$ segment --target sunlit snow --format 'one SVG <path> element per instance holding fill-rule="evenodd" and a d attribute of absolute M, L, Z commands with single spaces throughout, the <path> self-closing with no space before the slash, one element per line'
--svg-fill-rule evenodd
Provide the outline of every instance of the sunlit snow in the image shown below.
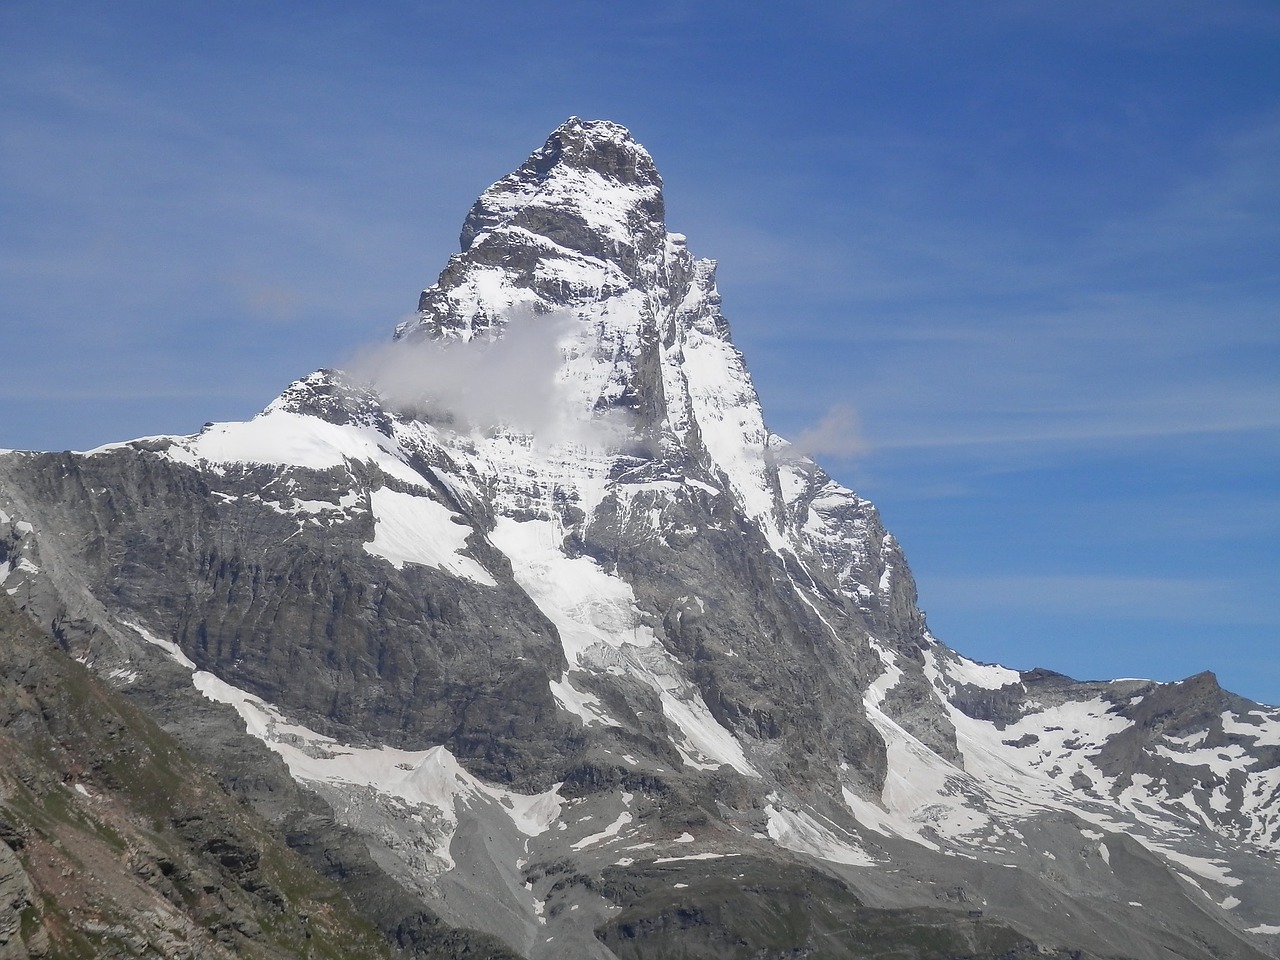
<path fill-rule="evenodd" d="M 122 619 L 123 624 L 136 632 L 147 642 L 164 650 L 171 659 L 190 670 L 196 670 L 196 665 L 181 649 L 175 642 L 159 638 L 139 624 Z"/>
<path fill-rule="evenodd" d="M 832 825 L 824 825 L 808 812 L 777 808 L 771 804 L 764 807 L 768 821 L 767 831 L 770 838 L 780 846 L 790 850 L 833 862 L 865 866 L 873 865 L 876 861 L 850 836 Z"/>
<path fill-rule="evenodd" d="M 677 746 L 689 765 L 706 769 L 726 764 L 747 775 L 758 776 L 736 738 L 713 717 L 697 690 L 681 677 L 679 664 L 662 647 L 650 626 L 643 621 L 630 586 L 620 578 L 606 573 L 594 559 L 585 556 L 569 557 L 562 550 L 563 535 L 552 521 L 499 518 L 490 538 L 510 558 L 517 582 L 556 626 L 570 665 L 593 670 L 617 670 L 636 676 L 660 694 L 664 714 L 685 737 Z M 590 709 L 576 690 L 551 687 L 561 705 L 590 723 L 606 721 L 598 710 Z"/>
<path fill-rule="evenodd" d="M 457 515 L 441 504 L 425 496 L 417 496 L 382 488 L 371 492 L 370 500 L 375 522 L 375 537 L 363 547 L 368 553 L 385 558 L 398 568 L 410 563 L 435 567 L 478 583 L 493 586 L 497 582 L 478 562 L 462 553 L 472 529 L 468 524 L 455 522 Z"/>
<path fill-rule="evenodd" d="M 611 824 L 600 831 L 571 844 L 571 848 L 577 851 L 583 850 L 611 837 L 615 837 L 625 825 L 631 823 L 633 818 L 631 813 L 623 810 Z"/>

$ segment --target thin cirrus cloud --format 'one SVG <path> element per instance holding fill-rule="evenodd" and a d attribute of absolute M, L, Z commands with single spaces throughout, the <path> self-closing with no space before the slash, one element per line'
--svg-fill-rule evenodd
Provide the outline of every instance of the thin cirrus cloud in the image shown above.
<path fill-rule="evenodd" d="M 1055 575 L 931 575 L 928 579 L 927 602 L 963 612 L 1006 611 L 1037 614 L 1047 618 L 1065 616 L 1080 619 L 1092 618 L 1175 621 L 1198 624 L 1273 625 L 1280 614 L 1276 600 L 1266 600 L 1265 584 L 1257 578 L 1205 578 L 1078 574 Z"/>
<path fill-rule="evenodd" d="M 808 456 L 852 459 L 865 456 L 871 449 L 863 433 L 861 421 L 856 411 L 849 405 L 837 405 L 829 410 L 816 424 L 799 432 L 791 441 L 792 447 L 798 452 Z"/>
<path fill-rule="evenodd" d="M 1014 323 L 1030 310 L 1042 312 L 1052 304 L 1098 303 L 1108 297 L 1161 301 L 1180 291 L 1202 298 L 1225 296 L 1228 305 L 1255 292 L 1252 284 L 1274 289 L 1276 279 L 1261 241 L 1280 237 L 1280 182 L 1272 173 L 1280 164 L 1280 123 L 1268 118 L 1215 145 L 1204 173 L 1172 183 L 1138 207 L 1112 213 L 1107 208 L 1087 207 L 1071 214 L 1074 220 L 1029 236 L 1010 213 L 987 219 L 947 216 L 942 198 L 931 208 L 927 202 L 907 210 L 872 203 L 853 212 L 849 222 L 825 225 L 806 222 L 804 236 L 788 236 L 771 224 L 710 222 L 718 239 L 715 252 L 732 272 L 733 285 L 753 288 L 795 280 L 809 303 L 840 302 L 870 310 L 882 300 L 906 305 L 893 311 L 895 331 L 904 318 L 910 328 L 953 315 L 956 307 L 983 316 L 991 326 Z M 795 316 L 799 331 L 837 336 L 842 328 L 826 318 Z"/>
<path fill-rule="evenodd" d="M 1208 397 L 1202 404 L 1184 395 L 1162 398 L 1126 409 L 1110 406 L 1088 411 L 1069 409 L 1058 411 L 1041 410 L 1030 416 L 1024 409 L 1010 417 L 969 418 L 952 429 L 938 429 L 933 432 L 903 432 L 876 440 L 875 447 L 882 450 L 936 448 L 985 447 L 1004 445 L 1043 444 L 1070 446 L 1145 438 L 1173 438 L 1189 435 L 1229 434 L 1280 429 L 1280 390 L 1248 393 L 1238 392 L 1232 397 L 1210 386 Z"/>
<path fill-rule="evenodd" d="M 825 386 L 824 397 L 842 391 L 862 412 L 875 449 L 988 447 L 1026 443 L 1074 445 L 1116 439 L 1273 430 L 1280 426 L 1280 385 L 1273 366 L 1280 339 L 1274 312 L 1275 275 L 1266 258 L 1276 234 L 1277 180 L 1264 174 L 1280 162 L 1280 128 L 1267 122 L 1221 146 L 1214 168 L 1123 219 L 1100 219 L 1089 235 L 1053 246 L 1054 257 L 1002 259 L 1003 235 L 970 228 L 970 236 L 928 244 L 935 273 L 913 279 L 904 263 L 889 275 L 905 277 L 899 292 L 910 293 L 911 283 L 950 291 L 941 298 L 917 297 L 885 311 L 876 302 L 884 288 L 848 301 L 842 316 L 818 309 L 788 325 L 781 351 L 819 357 L 806 368 L 806 389 Z M 753 353 L 751 340 L 777 348 L 783 331 L 763 326 L 747 315 L 744 350 Z M 837 251 L 824 248 L 822 274 L 842 255 L 855 264 L 862 258 L 862 240 Z M 964 274 L 968 288 L 951 291 L 948 278 Z M 881 245 L 876 255 L 884 265 L 893 248 Z M 847 277 L 834 281 L 829 294 L 839 296 Z"/>
<path fill-rule="evenodd" d="M 1280 180 L 1273 172 L 1280 167 L 1280 116 L 1269 116 L 1263 121 L 1234 133 L 1215 146 L 1215 161 L 1208 173 L 1177 184 L 1156 206 L 1132 216 L 1105 223 L 1093 237 L 1083 264 L 1097 270 L 1116 263 L 1129 270 L 1145 265 L 1139 276 L 1155 275 L 1182 286 L 1231 293 L 1251 277 L 1255 283 L 1275 289 L 1275 272 L 1266 268 L 1267 249 L 1280 239 Z"/>

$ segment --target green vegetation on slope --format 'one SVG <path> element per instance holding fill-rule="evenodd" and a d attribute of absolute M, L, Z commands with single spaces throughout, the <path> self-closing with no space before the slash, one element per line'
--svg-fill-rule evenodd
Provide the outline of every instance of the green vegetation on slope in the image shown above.
<path fill-rule="evenodd" d="M 227 795 L 218 782 L 158 726 L 65 653 L 0 593 L 0 913 L 17 919 L 0 925 L 0 955 L 10 957 L 86 958 L 144 956 L 303 958 L 328 959 L 389 957 L 386 943 L 373 926 L 359 917 L 338 891 L 279 843 L 257 816 Z"/>

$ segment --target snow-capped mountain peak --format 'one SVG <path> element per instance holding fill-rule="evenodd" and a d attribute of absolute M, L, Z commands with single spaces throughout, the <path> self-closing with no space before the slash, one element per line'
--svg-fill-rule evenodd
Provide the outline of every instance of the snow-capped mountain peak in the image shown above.
<path fill-rule="evenodd" d="M 451 921 L 483 928 L 531 956 L 614 957 L 595 938 L 647 883 L 693 891 L 691 874 L 669 886 L 666 873 L 724 860 L 718 879 L 816 864 L 879 904 L 937 909 L 934 901 L 982 902 L 1047 943 L 1100 956 L 1258 957 L 1244 932 L 1280 934 L 1274 894 L 1280 837 L 1280 712 L 1226 695 L 1208 676 L 1168 685 L 1139 681 L 1091 682 L 970 662 L 929 635 L 903 551 L 870 505 L 772 433 L 721 308 L 713 260 L 698 260 L 663 221 L 662 183 L 650 156 L 621 125 L 570 118 L 521 166 L 485 191 L 466 218 L 461 245 L 409 319 L 367 364 L 302 377 L 249 423 L 211 424 L 194 437 L 151 437 L 75 455 L 0 455 L 0 583 L 94 668 L 131 690 L 181 689 L 160 704 L 203 738 L 212 698 L 364 840 L 384 871 Z M 945 955 L 1013 956 L 964 942 Z M 600 891 L 630 891 L 614 905 Z"/>
<path fill-rule="evenodd" d="M 452 258 L 435 285 L 422 292 L 417 318 L 399 325 L 394 336 L 401 343 L 473 341 L 520 335 L 529 343 L 552 337 L 561 360 L 549 375 L 556 382 L 559 402 L 582 415 L 625 425 L 632 451 L 715 481 L 723 478 L 742 510 L 766 523 L 770 543 L 783 544 L 787 510 L 780 490 L 773 452 L 784 448 L 770 434 L 743 358 L 732 344 L 716 286 L 714 261 L 694 259 L 681 235 L 666 232 L 660 178 L 647 152 L 619 124 L 570 118 L 519 168 L 484 192 L 466 219 L 461 252 Z"/>
<path fill-rule="evenodd" d="M 522 166 L 493 185 L 480 196 L 465 220 L 460 239 L 464 253 L 494 230 L 523 216 L 520 225 L 571 249 L 586 240 L 591 248 L 580 252 L 602 250 L 599 239 L 612 239 L 622 244 L 631 243 L 663 221 L 662 182 L 652 158 L 626 128 L 607 120 L 583 121 L 575 117 L 567 119 Z M 587 235 L 573 227 L 585 228 Z"/>
<path fill-rule="evenodd" d="M 503 326 L 513 306 L 538 312 L 604 298 L 632 287 L 650 288 L 663 264 L 665 248 L 680 241 L 666 234 L 661 179 L 650 156 L 625 128 L 611 122 L 568 119 L 515 171 L 493 184 L 478 199 L 465 220 L 461 235 L 461 253 L 453 257 L 436 285 L 422 292 L 418 318 L 399 325 L 395 337 L 442 336 L 467 339 Z"/>

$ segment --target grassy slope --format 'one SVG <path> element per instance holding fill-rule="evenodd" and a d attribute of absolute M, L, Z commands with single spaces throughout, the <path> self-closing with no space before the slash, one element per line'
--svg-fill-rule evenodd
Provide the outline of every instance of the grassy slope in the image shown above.
<path fill-rule="evenodd" d="M 0 842 L 0 857 L 9 867 L 8 903 L 0 905 L 19 917 L 18 940 L 0 944 L 0 955 L 43 954 L 51 958 L 134 956 L 154 950 L 166 955 L 202 957 L 329 958 L 388 956 L 386 945 L 376 929 L 358 917 L 334 886 L 318 876 L 272 836 L 260 819 L 225 793 L 215 779 L 154 723 L 65 653 L 0 594 Z"/>

